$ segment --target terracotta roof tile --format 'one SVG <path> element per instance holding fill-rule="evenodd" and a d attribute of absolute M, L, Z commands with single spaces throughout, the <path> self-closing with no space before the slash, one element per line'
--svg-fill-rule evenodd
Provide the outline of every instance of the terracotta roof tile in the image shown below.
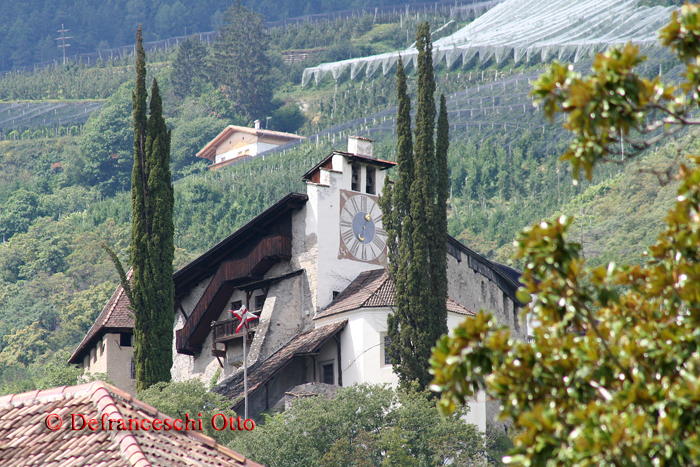
<path fill-rule="evenodd" d="M 381 307 L 393 307 L 395 303 L 395 286 L 384 269 L 377 269 L 361 273 L 331 303 L 313 319 L 318 319 L 362 308 Z M 447 311 L 474 317 L 475 313 L 448 297 L 447 302 Z"/>
<path fill-rule="evenodd" d="M 0 465 L 7 467 L 41 466 L 46 467 L 162 467 L 217 466 L 223 467 L 260 466 L 243 456 L 217 444 L 212 438 L 197 432 L 136 430 L 132 431 L 102 430 L 100 425 L 96 431 L 71 429 L 71 414 L 80 414 L 99 421 L 103 413 L 111 420 L 149 420 L 170 418 L 147 405 L 122 396 L 124 392 L 102 382 L 96 382 L 77 386 L 30 392 L 0 399 Z M 48 430 L 45 423 L 48 414 L 59 414 L 63 420 L 63 426 L 55 431 Z"/>
<path fill-rule="evenodd" d="M 248 390 L 249 395 L 283 369 L 295 356 L 312 352 L 319 350 L 327 340 L 345 327 L 347 320 L 329 324 L 298 335 L 263 362 L 257 363 L 248 369 Z M 243 373 L 231 376 L 215 387 L 213 391 L 219 393 L 232 400 L 235 406 L 243 397 Z"/>
<path fill-rule="evenodd" d="M 126 329 L 133 329 L 134 323 L 133 315 L 129 308 L 130 304 L 125 292 L 121 285 L 119 285 L 103 309 L 86 335 L 76 349 L 69 360 L 69 363 L 76 364 L 81 363 L 84 357 L 101 337 L 105 333 L 111 330 L 116 331 Z M 132 272 L 130 269 L 127 274 L 127 278 L 130 284 Z"/>

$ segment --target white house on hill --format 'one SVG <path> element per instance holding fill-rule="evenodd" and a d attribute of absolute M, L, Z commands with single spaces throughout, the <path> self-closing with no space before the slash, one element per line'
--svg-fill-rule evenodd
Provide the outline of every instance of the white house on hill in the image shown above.
<path fill-rule="evenodd" d="M 227 127 L 201 150 L 197 154 L 197 156 L 212 161 L 211 170 L 217 169 L 234 163 L 243 159 L 255 156 L 260 153 L 284 144 L 304 138 L 294 134 L 261 129 L 260 123 L 257 119 L 253 128 L 231 125 Z"/>

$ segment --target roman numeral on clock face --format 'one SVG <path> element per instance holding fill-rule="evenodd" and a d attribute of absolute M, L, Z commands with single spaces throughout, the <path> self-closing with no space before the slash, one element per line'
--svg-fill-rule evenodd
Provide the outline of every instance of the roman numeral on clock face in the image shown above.
<path fill-rule="evenodd" d="M 350 248 L 350 253 L 357 258 L 357 254 L 360 246 L 360 243 L 358 242 L 354 242 Z"/>
<path fill-rule="evenodd" d="M 371 245 L 373 245 L 380 249 L 380 251 L 384 249 L 384 241 L 379 235 L 375 235 L 374 239 L 372 240 Z M 373 250 L 372 250 L 373 252 L 375 251 Z"/>
<path fill-rule="evenodd" d="M 354 241 L 354 235 L 352 230 L 347 230 L 342 232 L 342 236 L 344 243 L 345 241 L 346 246 L 347 246 L 351 245 L 349 244 Z"/>
<path fill-rule="evenodd" d="M 364 212 L 367 212 L 367 198 L 363 196 L 360 201 L 360 210 Z"/>

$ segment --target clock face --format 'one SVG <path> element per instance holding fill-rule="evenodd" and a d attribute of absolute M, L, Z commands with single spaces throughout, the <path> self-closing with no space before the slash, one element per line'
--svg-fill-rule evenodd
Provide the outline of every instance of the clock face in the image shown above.
<path fill-rule="evenodd" d="M 375 198 L 367 195 L 341 190 L 340 234 L 342 243 L 339 257 L 351 257 L 356 260 L 379 263 L 386 257 L 385 251 L 387 234 L 382 227 L 382 214 Z"/>

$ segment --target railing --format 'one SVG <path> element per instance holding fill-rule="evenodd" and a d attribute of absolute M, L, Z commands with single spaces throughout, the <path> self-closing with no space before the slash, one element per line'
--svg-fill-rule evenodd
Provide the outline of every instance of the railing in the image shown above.
<path fill-rule="evenodd" d="M 212 322 L 213 341 L 214 343 L 225 342 L 238 338 L 240 338 L 244 335 L 244 331 L 236 332 L 239 323 L 239 319 L 226 319 L 224 320 Z M 254 333 L 258 325 L 258 321 L 253 321 L 248 324 L 248 333 Z M 248 339 L 250 339 L 249 335 Z"/>

